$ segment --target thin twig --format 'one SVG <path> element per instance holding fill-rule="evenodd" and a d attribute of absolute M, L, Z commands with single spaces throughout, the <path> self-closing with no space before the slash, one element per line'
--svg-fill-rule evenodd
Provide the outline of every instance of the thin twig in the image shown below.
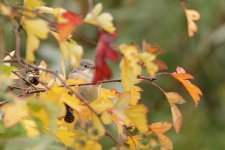
<path fill-rule="evenodd" d="M 89 12 L 91 12 L 93 8 L 93 0 L 88 0 Z"/>

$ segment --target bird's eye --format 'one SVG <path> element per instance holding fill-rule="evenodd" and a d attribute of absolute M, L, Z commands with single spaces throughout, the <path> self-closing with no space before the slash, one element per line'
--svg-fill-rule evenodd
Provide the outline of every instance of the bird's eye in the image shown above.
<path fill-rule="evenodd" d="M 86 68 L 89 66 L 85 65 L 83 66 Z"/>

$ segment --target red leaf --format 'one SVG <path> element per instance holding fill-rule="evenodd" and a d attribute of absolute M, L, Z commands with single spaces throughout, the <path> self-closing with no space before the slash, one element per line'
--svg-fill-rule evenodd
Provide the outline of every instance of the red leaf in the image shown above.
<path fill-rule="evenodd" d="M 62 16 L 66 21 L 66 22 L 58 24 L 56 26 L 57 29 L 59 34 L 59 39 L 61 42 L 67 40 L 70 36 L 74 30 L 76 26 L 77 26 L 83 23 L 83 21 L 81 17 L 81 16 L 78 15 L 70 11 L 67 11 L 63 13 Z"/>
<path fill-rule="evenodd" d="M 119 59 L 119 54 L 110 44 L 116 37 L 116 35 L 115 34 L 111 34 L 107 33 L 101 29 L 99 33 L 99 40 L 97 45 L 96 60 L 95 58 L 96 64 L 96 72 L 95 76 L 94 81 L 95 82 L 105 79 L 105 78 L 108 79 L 111 77 L 111 71 L 109 67 L 106 62 L 107 58 L 108 59 L 115 61 Z"/>

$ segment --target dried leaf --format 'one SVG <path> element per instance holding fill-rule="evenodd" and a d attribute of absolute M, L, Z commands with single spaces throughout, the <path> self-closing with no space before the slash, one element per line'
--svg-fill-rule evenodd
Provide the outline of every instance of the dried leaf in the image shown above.
<path fill-rule="evenodd" d="M 153 123 L 149 126 L 151 130 L 157 134 L 163 134 L 167 131 L 172 127 L 172 124 L 168 122 L 155 122 L 157 123 Z"/>
<path fill-rule="evenodd" d="M 196 32 L 198 31 L 198 27 L 194 21 L 198 21 L 200 19 L 200 15 L 198 11 L 190 9 L 185 9 L 185 12 L 188 23 L 188 33 L 189 37 L 193 37 L 195 33 Z"/>
<path fill-rule="evenodd" d="M 179 134 L 180 127 L 181 129 L 182 121 L 182 115 L 180 111 L 176 105 L 174 103 L 172 106 L 171 104 L 171 109 L 173 122 L 174 128 L 177 134 L 178 132 Z"/>
<path fill-rule="evenodd" d="M 167 95 L 166 96 L 166 97 L 168 100 L 170 104 L 184 104 L 186 101 L 183 99 L 184 98 L 177 93 L 175 92 L 168 92 L 163 94 Z"/>
<path fill-rule="evenodd" d="M 171 139 L 166 136 L 162 134 L 157 135 L 159 136 L 159 140 L 161 145 L 161 149 L 168 150 L 172 150 L 173 148 L 173 144 L 171 140 L 169 140 Z"/>

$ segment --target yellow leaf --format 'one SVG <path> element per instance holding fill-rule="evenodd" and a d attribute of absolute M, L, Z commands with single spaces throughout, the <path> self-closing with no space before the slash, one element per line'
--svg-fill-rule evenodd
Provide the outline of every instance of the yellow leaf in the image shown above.
<path fill-rule="evenodd" d="M 200 15 L 198 11 L 190 9 L 185 9 L 185 12 L 188 23 L 188 33 L 189 37 L 193 37 L 195 33 L 196 32 L 198 31 L 198 27 L 194 21 L 198 21 L 200 19 Z"/>
<path fill-rule="evenodd" d="M 27 131 L 27 135 L 30 137 L 32 137 L 36 136 L 40 134 L 38 130 L 37 131 L 37 126 L 33 120 L 27 119 L 23 119 L 20 121 L 22 125 L 25 129 Z"/>
<path fill-rule="evenodd" d="M 178 132 L 179 134 L 180 127 L 181 129 L 182 121 L 182 115 L 180 111 L 176 105 L 174 104 L 171 105 L 172 116 L 174 128 L 177 134 Z"/>
<path fill-rule="evenodd" d="M 102 146 L 98 143 L 96 141 L 88 140 L 84 147 L 80 147 L 82 148 L 79 150 L 102 150 Z"/>
<path fill-rule="evenodd" d="M 35 60 L 34 51 L 38 49 L 39 48 L 40 40 L 38 39 L 46 39 L 48 35 L 49 30 L 47 22 L 41 19 L 24 19 L 22 22 L 22 24 L 27 34 L 27 42 L 26 59 L 29 61 L 33 62 Z"/>
<path fill-rule="evenodd" d="M 151 76 L 155 75 L 155 74 L 158 70 L 157 64 L 156 66 L 154 63 L 154 59 L 155 61 L 156 56 L 150 53 L 146 52 L 142 52 L 140 55 L 140 58 L 146 68 L 149 75 Z"/>
<path fill-rule="evenodd" d="M 100 94 L 97 100 L 91 101 L 90 105 L 99 113 L 101 113 L 108 109 L 113 107 L 114 103 L 109 99 L 118 97 L 119 94 L 118 94 L 117 90 L 113 89 L 107 89 L 101 88 L 100 93 Z"/>
<path fill-rule="evenodd" d="M 113 22 L 112 24 L 113 19 L 112 15 L 109 13 L 101 13 L 102 11 L 102 3 L 98 3 L 93 9 L 90 13 L 88 13 L 84 20 L 87 23 L 99 26 L 105 30 L 110 33 L 114 33 L 116 29 L 113 24 Z"/>
<path fill-rule="evenodd" d="M 63 57 L 64 60 L 68 60 L 68 59 L 70 60 L 70 64 L 75 67 L 78 66 L 81 59 L 83 55 L 83 47 L 75 42 L 73 39 L 70 39 L 66 41 L 59 41 L 59 37 L 58 33 L 52 32 L 51 32 L 56 39 L 58 40 L 59 44 Z"/>
<path fill-rule="evenodd" d="M 127 136 L 127 142 L 126 142 L 129 146 L 130 149 L 133 149 L 140 148 L 140 144 L 141 140 L 142 139 L 140 135 L 136 135 L 132 136 Z"/>
<path fill-rule="evenodd" d="M 6 128 L 7 127 L 11 127 L 18 123 L 22 118 L 28 115 L 27 101 L 26 100 L 18 99 L 20 98 L 13 96 L 15 95 L 11 95 L 9 96 L 15 100 L 12 102 L 5 103 L 4 105 L 0 107 L 0 110 L 3 114 L 3 122 Z"/>
<path fill-rule="evenodd" d="M 167 131 L 172 127 L 172 124 L 168 122 L 155 122 L 157 123 L 153 123 L 149 126 L 151 130 L 157 134 L 163 134 Z"/>
<path fill-rule="evenodd" d="M 40 0 L 24 0 L 24 7 L 28 9 L 32 9 L 38 7 L 43 6 L 45 3 Z"/>
<path fill-rule="evenodd" d="M 139 93 L 143 90 L 141 88 L 137 86 L 133 86 L 133 88 L 130 93 L 131 95 L 131 99 L 128 101 L 130 101 L 130 105 L 136 105 L 141 97 L 141 93 Z"/>
<path fill-rule="evenodd" d="M 137 63 L 139 63 L 139 57 L 138 50 L 137 46 L 133 44 L 129 45 L 126 45 L 124 44 L 120 46 L 120 49 L 123 55 L 123 57 L 120 64 L 121 74 L 121 78 L 123 87 L 125 91 L 129 91 L 133 89 L 134 84 L 137 84 L 139 81 L 137 77 L 141 74 L 141 66 Z"/>
<path fill-rule="evenodd" d="M 170 74 L 169 75 L 173 77 L 182 83 L 183 85 L 187 90 L 192 97 L 196 105 L 196 107 L 197 107 L 199 100 L 200 102 L 200 97 L 202 94 L 201 90 L 196 86 L 189 81 L 191 79 L 193 79 L 193 76 L 185 72 L 185 70 L 181 67 L 177 67 L 177 72 Z"/>
<path fill-rule="evenodd" d="M 112 123 L 112 117 L 109 113 L 109 112 L 106 111 L 102 113 L 101 116 L 101 120 L 102 120 L 104 124 L 108 125 Z"/>
<path fill-rule="evenodd" d="M 100 123 L 100 118 L 95 115 L 93 115 L 92 121 L 93 125 L 90 129 L 89 127 L 88 134 L 89 139 L 93 140 L 97 140 L 104 136 L 105 134 L 105 129 L 101 122 Z"/>
<path fill-rule="evenodd" d="M 24 0 L 24 8 L 25 8 L 29 10 L 33 10 L 37 8 L 38 7 L 45 5 L 45 3 L 40 0 Z M 35 14 L 29 11 L 25 11 L 25 15 L 28 16 L 32 16 Z"/>
<path fill-rule="evenodd" d="M 113 106 L 112 100 L 111 102 L 109 99 L 105 98 L 98 98 L 98 99 L 91 102 L 90 104 L 94 110 L 95 110 L 99 113 L 101 113 L 108 109 L 108 108 L 112 108 Z"/>
<path fill-rule="evenodd" d="M 184 104 L 186 101 L 183 99 L 184 98 L 177 93 L 175 92 L 167 92 L 163 94 L 167 95 L 166 96 L 166 97 L 168 100 L 170 104 L 175 104 L 173 103 L 180 104 Z"/>
<path fill-rule="evenodd" d="M 125 111 L 125 113 L 130 120 L 132 124 L 133 123 L 136 126 L 139 131 L 144 133 L 145 132 L 148 130 L 147 119 L 147 115 L 146 115 L 148 111 L 148 110 L 144 105 L 140 104 L 141 105 L 132 106 Z"/>
<path fill-rule="evenodd" d="M 61 142 L 67 146 L 73 147 L 71 146 L 75 145 L 75 139 L 74 139 L 76 135 L 76 132 L 75 131 L 71 131 L 64 127 L 60 127 L 57 131 L 57 133 L 55 135 L 59 140 Z"/>

